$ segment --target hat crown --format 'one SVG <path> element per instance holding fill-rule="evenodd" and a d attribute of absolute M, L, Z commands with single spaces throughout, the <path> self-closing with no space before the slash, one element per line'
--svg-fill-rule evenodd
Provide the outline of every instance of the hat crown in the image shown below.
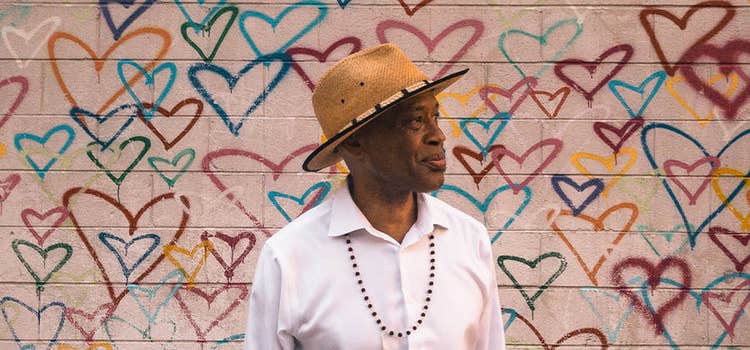
<path fill-rule="evenodd" d="M 318 83 L 312 95 L 312 101 L 315 114 L 326 137 L 330 138 L 349 125 L 352 121 L 372 108 L 402 90 L 419 82 L 430 79 L 394 44 L 383 44 L 350 55 L 338 62 L 325 73 Z"/>

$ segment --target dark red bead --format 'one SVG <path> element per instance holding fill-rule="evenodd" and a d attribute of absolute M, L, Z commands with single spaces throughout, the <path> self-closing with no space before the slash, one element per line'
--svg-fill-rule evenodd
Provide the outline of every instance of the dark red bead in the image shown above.
<path fill-rule="evenodd" d="M 396 335 L 398 335 L 398 337 L 402 337 L 402 333 L 400 332 Z"/>
<path fill-rule="evenodd" d="M 390 331 L 389 334 L 389 335 L 393 336 L 394 335 L 394 331 Z"/>

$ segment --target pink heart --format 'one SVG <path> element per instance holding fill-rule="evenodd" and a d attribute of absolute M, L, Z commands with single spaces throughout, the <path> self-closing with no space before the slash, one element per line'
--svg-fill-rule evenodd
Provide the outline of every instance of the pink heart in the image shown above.
<path fill-rule="evenodd" d="M 562 149 L 562 140 L 554 138 L 548 138 L 536 143 L 528 149 L 520 156 L 506 148 L 499 148 L 491 153 L 492 160 L 495 166 L 500 173 L 511 188 L 515 195 L 519 192 L 548 165 L 551 161 L 555 159 Z M 549 146 L 553 146 L 553 149 L 539 165 L 525 177 L 521 183 L 516 184 L 508 176 L 502 167 L 501 162 L 506 159 L 512 159 L 522 165 L 529 155 L 545 146 Z"/>
<path fill-rule="evenodd" d="M 65 313 L 65 318 L 84 336 L 84 340 L 88 342 L 93 340 L 96 333 L 103 325 L 105 320 L 111 316 L 112 316 L 116 306 L 112 303 L 105 303 L 95 308 L 93 312 L 89 312 L 71 307 L 66 308 Z"/>
<path fill-rule="evenodd" d="M 20 183 L 21 179 L 20 175 L 16 174 L 11 174 L 4 179 L 0 180 L 0 213 L 2 213 L 2 205 L 4 201 L 8 198 L 12 190 Z"/>
<path fill-rule="evenodd" d="M 22 76 L 13 76 L 8 78 L 1 80 L 0 83 L 0 91 L 7 87 L 11 86 L 12 84 L 16 84 L 20 85 L 20 89 L 17 95 L 14 100 L 10 106 L 0 117 L 0 129 L 20 105 L 24 99 L 28 92 L 29 88 L 29 84 L 28 79 Z M 6 94 L 5 92 L 2 94 Z"/>
<path fill-rule="evenodd" d="M 219 241 L 229 246 L 230 250 L 222 249 L 214 249 L 210 251 L 217 261 L 225 270 L 224 274 L 230 282 L 234 275 L 234 271 L 240 264 L 244 262 L 245 257 L 252 251 L 256 243 L 256 237 L 254 233 L 249 231 L 243 231 L 235 235 L 231 236 L 218 231 L 213 234 L 209 234 L 208 231 L 204 231 L 201 236 L 201 240 L 204 241 L 210 240 L 216 248 Z M 240 254 L 236 254 L 235 250 L 240 242 L 243 240 L 247 240 L 248 242 L 246 247 Z M 222 256 L 221 252 L 229 253 L 230 258 L 228 263 Z"/>
<path fill-rule="evenodd" d="M 225 284 L 211 292 L 207 292 L 201 288 L 195 287 L 188 288 L 184 287 L 180 288 L 175 294 L 175 298 L 178 302 L 179 306 L 192 326 L 200 342 L 205 342 L 208 334 L 235 309 L 242 302 L 247 299 L 249 293 L 247 285 L 241 284 Z M 196 301 L 205 301 L 208 305 L 209 314 L 202 310 L 194 315 L 198 306 Z M 221 295 L 233 290 L 239 290 L 240 294 L 230 302 L 226 296 L 218 297 Z M 210 320 L 209 325 L 199 325 L 197 320 Z M 217 296 L 224 307 L 211 305 L 217 300 Z"/>
<path fill-rule="evenodd" d="M 315 88 L 316 84 L 308 75 L 303 68 L 298 62 L 297 56 L 305 55 L 314 57 L 318 62 L 323 63 L 327 61 L 329 56 L 340 47 L 347 45 L 351 45 L 351 48 L 348 53 L 349 55 L 361 50 L 362 44 L 361 40 L 357 37 L 349 36 L 350 37 L 345 37 L 331 44 L 326 50 L 322 52 L 315 49 L 303 47 L 293 47 L 286 50 L 286 54 L 292 57 L 292 62 L 291 67 L 300 75 L 307 86 L 312 92 Z"/>
<path fill-rule="evenodd" d="M 25 225 L 36 239 L 40 246 L 44 246 L 44 241 L 54 232 L 58 226 L 68 218 L 68 212 L 64 207 L 60 206 L 52 209 L 42 214 L 40 214 L 32 208 L 26 208 L 21 211 L 21 218 Z M 47 227 L 46 231 L 40 235 L 36 230 L 35 226 Z M 33 217 L 34 222 L 30 221 Z M 55 220 L 47 220 L 51 218 Z"/>
<path fill-rule="evenodd" d="M 492 110 L 495 115 L 500 113 L 506 111 L 512 115 L 533 90 L 537 83 L 537 79 L 533 77 L 526 77 L 519 81 L 509 89 L 506 89 L 489 85 L 483 86 L 479 91 L 480 98 L 484 101 L 485 105 Z M 491 98 L 490 94 L 497 94 L 507 98 L 510 105 L 509 108 L 501 110 L 495 105 Z M 515 102 L 513 102 L 514 93 L 520 89 L 522 90 L 515 100 Z"/>
<path fill-rule="evenodd" d="M 750 303 L 750 294 L 743 291 L 746 287 L 750 286 L 750 280 L 745 280 L 736 287 L 731 289 L 728 294 L 722 293 L 706 292 L 701 295 L 701 299 L 716 317 L 728 333 L 731 339 L 734 337 L 734 329 L 747 304 Z M 739 303 L 739 307 L 735 310 L 729 323 L 721 314 L 714 305 L 713 300 L 717 300 L 727 304 L 731 302 L 735 294 L 744 295 L 744 299 Z M 727 308 L 722 308 L 720 309 L 724 310 Z"/>
<path fill-rule="evenodd" d="M 474 19 L 465 19 L 457 22 L 449 26 L 437 35 L 434 39 L 430 39 L 423 31 L 405 22 L 390 20 L 386 20 L 379 23 L 376 28 L 376 34 L 380 43 L 386 43 L 391 42 L 386 37 L 386 31 L 389 29 L 398 29 L 414 35 L 427 47 L 428 53 L 432 53 L 441 41 L 447 36 L 453 32 L 465 28 L 470 28 L 474 31 L 467 40 L 465 35 L 457 36 L 463 44 L 452 56 L 440 70 L 432 79 L 435 80 L 440 78 L 450 71 L 456 62 L 458 62 L 479 39 L 482 35 L 484 31 L 484 26 L 481 21 Z M 452 47 L 455 45 L 450 45 L 447 47 Z"/>
<path fill-rule="evenodd" d="M 673 159 L 666 160 L 663 164 L 664 170 L 668 178 L 676 184 L 685 194 L 689 199 L 689 205 L 695 205 L 697 199 L 707 186 L 714 171 L 718 169 L 720 165 L 720 160 L 716 157 L 708 156 L 702 158 L 691 164 L 689 164 Z M 703 181 L 694 193 L 690 193 L 686 186 L 681 182 L 679 178 L 675 176 L 671 169 L 674 167 L 678 167 L 686 170 L 688 174 L 705 163 L 709 163 L 711 166 L 710 170 L 704 177 Z"/>

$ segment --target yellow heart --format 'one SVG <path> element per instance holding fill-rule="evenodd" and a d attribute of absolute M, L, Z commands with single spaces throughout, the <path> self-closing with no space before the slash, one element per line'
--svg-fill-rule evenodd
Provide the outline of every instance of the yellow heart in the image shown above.
<path fill-rule="evenodd" d="M 50 278 L 50 281 L 56 283 L 68 283 L 73 282 L 76 284 L 80 284 L 84 282 L 91 284 L 102 280 L 98 268 L 95 266 L 82 272 L 78 272 L 72 273 L 63 271 L 59 271 Z M 76 288 L 72 289 L 66 288 L 62 288 L 57 291 L 65 304 L 67 308 L 71 308 L 80 309 L 91 304 L 90 292 L 94 288 Z"/>
<path fill-rule="evenodd" d="M 112 350 L 114 349 L 112 344 L 107 342 L 94 342 L 89 345 L 85 350 Z M 71 345 L 63 344 L 59 344 L 56 348 L 56 350 L 83 350 L 83 348 L 76 347 Z"/>
<path fill-rule="evenodd" d="M 459 137 L 462 132 L 459 124 L 444 108 L 442 104 L 443 99 L 456 99 L 465 108 L 471 98 L 479 92 L 484 87 L 493 87 L 500 88 L 500 86 L 496 84 L 482 84 L 472 89 L 468 92 L 464 94 L 452 92 L 442 92 L 436 95 L 436 98 L 440 104 L 439 110 L 441 114 L 447 118 L 451 126 L 451 130 L 450 134 L 455 137 Z M 469 118 L 475 118 L 488 109 L 488 106 L 483 102 L 481 106 L 467 114 Z M 496 94 L 491 94 L 490 100 L 493 101 L 502 95 Z M 459 118 L 463 118 L 465 116 L 458 116 Z"/>
<path fill-rule="evenodd" d="M 193 247 L 192 250 L 188 250 L 174 244 L 167 245 L 163 250 L 166 257 L 172 264 L 176 266 L 186 279 L 188 288 L 193 286 L 198 273 L 203 266 L 210 252 L 214 250 L 212 243 L 208 240 L 205 240 Z M 172 254 L 173 251 L 188 256 L 191 260 L 195 260 L 195 255 L 198 250 L 202 250 L 203 254 L 202 256 L 191 273 L 187 273 L 186 269 L 183 266 Z"/>
<path fill-rule="evenodd" d="M 730 210 L 735 217 L 741 222 L 742 231 L 750 231 L 750 211 L 746 214 L 743 215 L 732 203 L 727 201 L 727 197 L 723 192 L 719 184 L 719 176 L 726 175 L 733 177 L 737 177 L 742 179 L 743 185 L 741 191 L 750 186 L 750 177 L 748 177 L 743 173 L 732 168 L 719 168 L 712 174 L 712 186 L 721 201 L 726 204 L 726 208 Z"/>
<path fill-rule="evenodd" d="M 535 2 L 524 8 L 520 10 L 516 11 L 508 18 L 503 15 L 501 11 L 498 11 L 498 16 L 504 27 L 503 30 L 510 30 L 513 24 L 521 17 L 527 14 L 527 13 L 535 11 L 534 6 L 542 3 L 546 0 L 536 0 Z M 498 5 L 494 0 L 490 0 L 491 5 Z M 512 7 L 502 7 L 506 9 Z"/>
<path fill-rule="evenodd" d="M 666 81 L 666 88 L 676 101 L 692 115 L 697 121 L 698 119 L 700 125 L 704 125 L 715 117 L 713 110 L 705 117 L 698 114 L 696 110 L 678 93 L 674 87 L 675 84 L 684 82 L 686 78 L 679 76 L 674 76 Z M 732 73 L 728 76 L 722 73 L 717 73 L 708 80 L 708 86 L 710 87 L 722 79 L 730 79 L 730 83 L 724 95 L 726 98 L 730 98 L 735 93 L 740 81 L 739 77 L 736 73 Z"/>
<path fill-rule="evenodd" d="M 606 183 L 602 193 L 603 197 L 607 197 L 608 191 L 632 166 L 637 159 L 637 151 L 633 148 L 624 148 L 615 154 L 608 157 L 603 157 L 595 154 L 583 152 L 576 152 L 571 156 L 571 160 L 574 166 L 583 174 L 590 178 L 595 178 L 587 168 L 580 163 L 580 159 L 591 159 L 603 164 L 610 173 L 614 173 L 616 170 L 616 175 L 611 180 Z M 624 154 L 630 157 L 620 169 L 616 169 L 618 156 L 623 156 Z"/>
<path fill-rule="evenodd" d="M 0 158 L 1 158 L 5 155 L 6 151 L 6 147 L 4 143 L 0 142 Z"/>

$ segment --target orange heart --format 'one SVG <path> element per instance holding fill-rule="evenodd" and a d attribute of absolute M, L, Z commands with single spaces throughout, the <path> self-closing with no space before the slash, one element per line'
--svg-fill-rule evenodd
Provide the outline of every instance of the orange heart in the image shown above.
<path fill-rule="evenodd" d="M 81 39 L 74 35 L 63 32 L 56 32 L 51 35 L 48 42 L 48 53 L 53 72 L 59 86 L 63 92 L 66 98 L 72 106 L 79 106 L 64 80 L 57 62 L 57 56 L 55 52 L 55 46 L 58 40 L 68 40 L 79 46 L 93 59 L 94 67 L 98 78 L 108 58 L 119 46 L 128 41 L 141 36 L 146 36 L 152 43 L 154 39 L 153 36 L 160 37 L 163 41 L 160 49 L 155 58 L 150 59 L 142 68 L 147 71 L 153 69 L 157 62 L 165 56 L 171 44 L 171 36 L 165 29 L 153 27 L 141 27 L 123 36 L 108 48 L 102 56 L 98 57 L 96 52 Z M 126 92 L 125 86 L 122 86 L 112 95 L 108 99 L 102 106 L 98 107 L 97 114 L 100 114 L 107 110 L 118 98 Z M 144 76 L 139 72 L 128 80 L 128 84 L 132 85 Z"/>
<path fill-rule="evenodd" d="M 167 245 L 164 249 L 164 256 L 185 276 L 187 283 L 187 287 L 189 288 L 193 286 L 198 273 L 205 263 L 208 256 L 214 249 L 213 245 L 209 240 L 205 240 L 193 247 L 191 251 L 174 244 Z M 201 249 L 203 253 L 202 256 L 193 269 L 191 273 L 188 273 L 184 266 L 177 260 L 173 254 L 173 251 L 183 255 L 187 255 L 191 260 L 195 260 L 195 255 Z"/>
<path fill-rule="evenodd" d="M 680 76 L 674 76 L 666 80 L 666 87 L 668 91 L 679 104 L 688 111 L 688 113 L 698 120 L 700 125 L 704 125 L 715 117 L 713 110 L 708 115 L 704 116 L 700 115 L 677 91 L 674 87 L 675 84 L 684 83 L 686 79 Z M 728 76 L 722 73 L 718 73 L 710 78 L 707 83 L 709 87 L 713 85 L 717 82 L 723 79 L 729 79 L 730 81 L 728 88 L 723 94 L 726 98 L 730 98 L 735 93 L 740 81 L 739 76 L 735 73 L 728 74 Z"/>
<path fill-rule="evenodd" d="M 551 227 L 570 250 L 576 258 L 578 262 L 594 286 L 598 286 L 597 275 L 603 264 L 611 254 L 614 248 L 621 242 L 623 237 L 629 232 L 630 228 L 638 216 L 638 207 L 632 203 L 623 202 L 615 205 L 607 209 L 600 215 L 596 218 L 580 213 L 576 217 L 571 210 L 564 210 L 560 211 L 556 218 L 550 222 Z M 579 220 L 585 221 L 593 225 L 593 230 L 597 233 L 596 237 L 604 235 L 611 236 L 607 233 L 616 232 L 614 238 L 608 245 L 604 244 L 596 244 L 599 246 L 606 246 L 606 253 L 600 255 L 592 267 L 586 262 L 579 251 L 571 242 L 566 234 L 558 225 L 558 220 L 567 216 Z M 604 222 L 609 215 L 623 209 L 630 210 L 630 217 L 622 228 L 609 230 L 605 227 Z M 554 214 L 554 210 L 548 213 L 548 218 Z M 579 233 L 574 231 L 574 235 Z M 590 245 L 595 243 L 588 242 Z"/>
<path fill-rule="evenodd" d="M 583 174 L 590 178 L 596 178 L 585 166 L 580 163 L 580 159 L 589 159 L 594 160 L 604 165 L 609 172 L 612 173 L 616 171 L 616 175 L 612 179 L 606 183 L 604 188 L 601 194 L 606 198 L 608 194 L 608 190 L 630 169 L 637 159 L 638 153 L 634 148 L 625 148 L 614 154 L 608 157 L 602 157 L 595 154 L 583 152 L 576 152 L 571 156 L 571 160 L 574 166 Z M 619 169 L 615 169 L 618 165 L 617 161 L 618 156 L 628 155 L 629 159 Z"/>
<path fill-rule="evenodd" d="M 750 178 L 740 171 L 730 168 L 719 168 L 712 174 L 712 187 L 722 203 L 726 203 L 726 207 L 741 223 L 741 229 L 746 232 L 750 231 L 750 211 L 744 214 L 731 203 L 733 202 L 727 202 L 728 196 L 724 193 L 719 184 L 719 178 L 722 176 L 728 176 L 738 178 L 743 182 L 742 188 L 740 191 L 750 187 Z M 746 198 L 749 206 L 750 204 L 750 190 L 747 191 Z"/>
<path fill-rule="evenodd" d="M 440 104 L 439 110 L 441 115 L 449 119 L 447 119 L 451 126 L 451 135 L 455 137 L 460 137 L 462 133 L 461 129 L 455 118 L 476 118 L 486 111 L 488 107 L 486 103 L 479 101 L 479 107 L 473 110 L 469 110 L 466 108 L 469 103 L 471 98 L 478 94 L 481 89 L 485 87 L 493 87 L 500 88 L 500 86 L 496 84 L 483 84 L 475 87 L 466 93 L 462 94 L 453 92 L 442 92 L 436 95 L 436 98 Z M 461 104 L 464 109 L 464 114 L 457 116 L 451 115 L 445 108 L 443 101 L 447 99 L 455 99 Z M 493 102 L 501 95 L 497 94 L 493 94 L 488 98 Z"/>

